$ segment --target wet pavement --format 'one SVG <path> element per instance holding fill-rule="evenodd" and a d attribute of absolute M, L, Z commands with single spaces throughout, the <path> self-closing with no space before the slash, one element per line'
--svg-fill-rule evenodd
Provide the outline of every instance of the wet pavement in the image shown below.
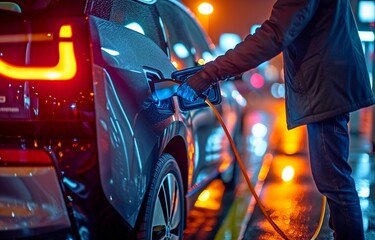
<path fill-rule="evenodd" d="M 286 131 L 283 100 L 262 101 L 265 99 L 259 98 L 250 103 L 245 120 L 245 136 L 246 146 L 240 154 L 247 167 L 247 173 L 269 215 L 290 239 L 311 239 L 317 228 L 322 206 L 322 197 L 316 188 L 311 176 L 308 157 L 306 133 L 305 126 L 290 131 Z M 242 177 L 240 182 L 236 189 L 226 189 L 219 180 L 210 185 L 211 199 L 198 202 L 189 216 L 188 227 L 185 233 L 184 239 L 282 239 L 267 221 L 261 212 Z M 353 172 L 361 202 L 366 239 L 375 239 L 375 186 L 374 182 L 375 156 L 372 152 L 372 147 L 367 139 L 369 135 L 363 132 L 359 134 L 351 134 L 351 150 L 349 161 L 353 168 Z M 333 239 L 332 232 L 328 225 L 328 219 L 329 215 L 327 206 L 322 228 L 317 239 Z"/>
<path fill-rule="evenodd" d="M 307 154 L 302 154 L 293 156 L 283 155 L 275 155 L 271 165 L 270 170 L 260 194 L 260 198 L 266 207 L 268 212 L 271 217 L 290 239 L 311 239 L 318 225 L 321 209 L 322 197 L 318 192 L 311 177 Z M 375 157 L 362 150 L 358 151 L 352 150 L 349 160 L 353 169 L 353 176 L 355 179 L 361 203 L 364 225 L 366 239 L 375 239 L 375 195 L 374 178 L 372 173 L 375 171 Z M 282 239 L 265 219 L 256 205 L 252 213 L 248 213 L 251 215 L 250 219 L 247 223 L 245 233 L 239 238 L 244 239 Z M 328 208 L 326 212 L 322 228 L 317 239 L 333 239 L 332 232 L 328 225 Z M 281 171 L 286 166 L 292 166 L 295 170 L 295 175 L 293 180 L 289 182 L 285 182 L 281 180 Z M 359 141 L 353 136 L 353 141 Z"/>

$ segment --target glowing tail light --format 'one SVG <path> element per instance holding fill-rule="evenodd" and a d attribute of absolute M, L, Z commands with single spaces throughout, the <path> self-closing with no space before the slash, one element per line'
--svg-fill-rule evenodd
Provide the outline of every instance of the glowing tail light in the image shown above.
<path fill-rule="evenodd" d="M 59 52 L 59 60 L 56 66 L 50 67 L 41 67 L 19 66 L 13 65 L 6 62 L 0 59 L 0 74 L 13 79 L 24 80 L 68 80 L 72 79 L 75 75 L 77 71 L 77 64 L 74 52 L 73 43 L 72 41 L 63 41 L 58 44 Z M 59 38 L 66 40 L 72 37 L 72 30 L 70 25 L 65 25 L 60 28 Z"/>
<path fill-rule="evenodd" d="M 46 164 L 50 165 L 52 164 L 51 160 L 49 156 L 45 151 L 39 150 L 30 150 L 8 149 L 0 149 L 0 165 L 3 164 L 15 163 L 36 164 Z"/>

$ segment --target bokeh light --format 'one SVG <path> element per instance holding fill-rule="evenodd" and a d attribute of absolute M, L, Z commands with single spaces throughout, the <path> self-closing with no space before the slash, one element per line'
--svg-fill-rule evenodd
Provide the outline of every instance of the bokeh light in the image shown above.
<path fill-rule="evenodd" d="M 204 2 L 205 3 L 201 3 L 198 7 L 199 14 L 200 13 L 204 15 L 209 15 L 213 12 L 214 8 L 213 7 L 210 3 Z"/>
<path fill-rule="evenodd" d="M 283 181 L 285 182 L 289 182 L 294 178 L 295 172 L 293 167 L 291 166 L 287 166 L 282 170 L 282 174 L 281 176 Z"/>

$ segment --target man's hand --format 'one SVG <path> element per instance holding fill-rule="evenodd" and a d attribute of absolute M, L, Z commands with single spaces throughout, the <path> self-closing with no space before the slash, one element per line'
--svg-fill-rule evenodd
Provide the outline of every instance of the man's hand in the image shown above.
<path fill-rule="evenodd" d="M 203 101 L 205 100 L 205 97 L 201 94 L 199 93 L 195 90 L 186 82 L 185 82 L 179 86 L 177 90 L 177 95 L 191 102 L 195 101 L 199 99 Z"/>
<path fill-rule="evenodd" d="M 202 93 L 204 92 L 211 87 L 211 81 L 206 78 L 203 77 L 208 75 L 201 72 L 199 72 L 191 76 L 182 84 L 178 87 L 177 91 L 177 95 L 187 100 L 192 102 L 193 101 L 199 100 L 204 101 L 206 97 Z"/>

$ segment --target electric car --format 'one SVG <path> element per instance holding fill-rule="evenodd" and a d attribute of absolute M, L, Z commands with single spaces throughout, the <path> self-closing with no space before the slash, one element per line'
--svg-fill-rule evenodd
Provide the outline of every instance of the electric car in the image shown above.
<path fill-rule="evenodd" d="M 182 81 L 200 69 L 199 65 L 214 58 L 214 47 L 191 13 L 180 2 L 171 0 L 14 0 L 0 2 L 0 239 L 16 239 L 21 238 L 46 239 L 182 239 L 186 218 L 198 195 L 213 179 L 221 178 L 229 187 L 236 183 L 235 159 L 224 132 L 212 111 L 204 102 L 189 102 L 176 96 L 161 98 L 157 94 L 160 83 Z M 233 138 L 241 146 L 242 110 L 246 102 L 238 92 L 233 82 L 226 81 L 206 92 L 207 97 L 215 104 Z"/>

